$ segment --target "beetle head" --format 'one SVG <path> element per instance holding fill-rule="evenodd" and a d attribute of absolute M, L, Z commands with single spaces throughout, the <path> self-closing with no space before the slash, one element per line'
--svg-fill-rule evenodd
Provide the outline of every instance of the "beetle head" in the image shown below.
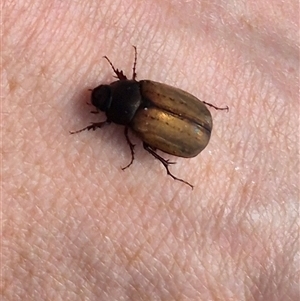
<path fill-rule="evenodd" d="M 92 90 L 91 98 L 91 102 L 94 106 L 100 110 L 105 112 L 110 108 L 112 99 L 111 94 L 111 90 L 109 86 L 110 85 L 100 85 Z"/>

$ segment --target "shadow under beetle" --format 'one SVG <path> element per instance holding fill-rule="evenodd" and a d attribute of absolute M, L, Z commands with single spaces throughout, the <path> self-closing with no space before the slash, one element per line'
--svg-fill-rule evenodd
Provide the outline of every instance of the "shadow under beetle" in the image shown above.
<path fill-rule="evenodd" d="M 105 112 L 107 119 L 101 122 L 96 122 L 80 130 L 69 132 L 73 134 L 88 130 L 94 130 L 112 122 L 118 124 L 125 126 L 124 133 L 131 152 L 131 160 L 128 165 L 122 168 L 123 170 L 129 167 L 134 161 L 134 145 L 130 140 L 127 130 L 131 129 L 143 142 L 144 149 L 161 162 L 166 169 L 167 173 L 174 179 L 182 182 L 193 188 L 191 184 L 173 175 L 169 170 L 169 165 L 176 163 L 165 159 L 156 153 L 156 149 L 175 156 L 189 158 L 196 156 L 206 147 L 209 141 L 212 129 L 212 118 L 210 113 L 206 106 L 207 105 L 218 110 L 228 110 L 228 107 L 220 108 L 208 103 L 201 101 L 192 95 L 180 89 L 160 83 L 149 80 L 136 81 L 136 71 L 137 51 L 135 46 L 133 46 L 135 51 L 132 79 L 127 79 L 122 70 L 116 69 L 106 55 L 104 57 L 111 66 L 118 80 L 108 85 L 100 85 L 92 90 L 91 97 L 91 104 L 96 107 L 97 113 L 101 111 Z"/>

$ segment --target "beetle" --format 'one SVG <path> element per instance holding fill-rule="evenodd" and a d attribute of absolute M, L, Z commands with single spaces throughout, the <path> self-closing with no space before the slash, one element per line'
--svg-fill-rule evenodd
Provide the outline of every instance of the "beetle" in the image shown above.
<path fill-rule="evenodd" d="M 193 188 L 191 184 L 186 181 L 175 176 L 169 171 L 169 165 L 176 163 L 165 159 L 155 151 L 159 150 L 175 156 L 187 158 L 195 157 L 206 147 L 210 139 L 213 124 L 211 114 L 206 105 L 214 108 L 217 110 L 229 110 L 228 106 L 221 108 L 200 100 L 194 96 L 180 89 L 161 83 L 148 80 L 137 80 L 136 76 L 137 48 L 133 45 L 135 54 L 133 66 L 132 79 L 128 79 L 121 70 L 116 69 L 106 55 L 104 57 L 110 65 L 116 76 L 117 80 L 107 85 L 100 85 L 91 90 L 91 103 L 96 109 L 96 114 L 100 111 L 105 112 L 107 119 L 101 122 L 95 122 L 79 130 L 69 132 L 73 134 L 88 130 L 94 130 L 108 124 L 113 123 L 125 126 L 124 130 L 124 134 L 131 151 L 131 160 L 128 165 L 122 168 L 123 170 L 129 167 L 134 161 L 134 145 L 131 141 L 128 134 L 129 129 L 134 133 L 142 140 L 144 149 L 161 162 L 166 169 L 168 175 L 174 179 L 182 182 Z"/>

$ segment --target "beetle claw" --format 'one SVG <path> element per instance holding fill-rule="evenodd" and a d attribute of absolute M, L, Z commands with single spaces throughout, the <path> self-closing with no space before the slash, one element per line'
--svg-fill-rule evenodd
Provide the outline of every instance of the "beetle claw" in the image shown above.
<path fill-rule="evenodd" d="M 133 160 L 131 160 L 131 162 L 127 165 L 126 166 L 121 168 L 123 171 L 131 166 L 133 162 Z"/>

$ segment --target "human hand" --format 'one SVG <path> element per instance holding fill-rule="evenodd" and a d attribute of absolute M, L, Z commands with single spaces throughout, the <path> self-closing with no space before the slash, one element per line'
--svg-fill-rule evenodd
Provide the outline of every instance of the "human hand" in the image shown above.
<path fill-rule="evenodd" d="M 13 6 L 11 2 L 4 2 L 2 68 L 3 179 L 2 184 L 4 288 L 3 295 L 8 300 L 252 300 L 297 300 L 299 289 L 296 276 L 299 269 L 297 255 L 299 189 L 298 184 L 299 164 L 295 164 L 298 148 L 299 111 L 298 94 L 298 18 L 296 2 L 284 7 L 277 1 L 239 3 L 239 7 L 225 2 L 150 2 L 100 1 L 62 2 L 21 1 Z M 136 160 L 129 170 L 122 172 L 121 167 L 128 163 L 130 154 L 121 128 L 113 125 L 94 132 L 85 132 L 75 136 L 68 133 L 106 116 L 90 114 L 88 89 L 113 80 L 111 68 L 101 56 L 107 55 L 116 67 L 131 75 L 133 54 L 131 45 L 138 46 L 137 79 L 149 79 L 166 83 L 183 89 L 203 100 L 219 106 L 230 106 L 229 113 L 211 110 L 215 123 L 210 143 L 200 155 L 189 160 L 162 155 L 178 162 L 171 169 L 173 173 L 194 184 L 194 190 L 169 178 L 160 163 L 144 151 L 138 139 L 134 139 L 136 145 Z"/>

